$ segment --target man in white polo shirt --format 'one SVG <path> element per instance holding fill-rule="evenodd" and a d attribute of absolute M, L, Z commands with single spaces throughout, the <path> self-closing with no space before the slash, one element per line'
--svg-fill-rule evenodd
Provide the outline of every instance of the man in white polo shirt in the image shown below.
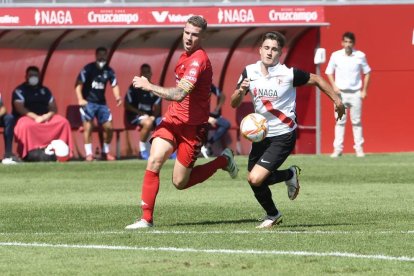
<path fill-rule="evenodd" d="M 353 48 L 355 44 L 355 35 L 351 32 L 345 32 L 342 37 L 342 45 L 343 49 L 333 52 L 331 56 L 325 72 L 335 92 L 339 94 L 343 103 L 349 111 L 352 125 L 354 140 L 354 147 L 357 157 L 364 157 L 363 145 L 364 141 L 362 130 L 361 116 L 362 110 L 362 100 L 366 98 L 368 86 L 369 86 L 371 69 L 366 60 L 366 55 L 362 52 Z M 335 128 L 335 139 L 333 144 L 334 150 L 330 157 L 335 158 L 339 157 L 342 153 L 347 116 L 343 116 L 341 120 L 337 120 Z M 361 79 L 361 71 L 364 76 L 364 80 Z"/>

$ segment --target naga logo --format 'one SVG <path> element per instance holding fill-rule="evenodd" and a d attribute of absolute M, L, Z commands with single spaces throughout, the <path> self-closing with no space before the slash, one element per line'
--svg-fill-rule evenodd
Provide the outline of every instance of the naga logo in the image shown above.
<path fill-rule="evenodd" d="M 219 23 L 242 23 L 255 22 L 255 20 L 253 12 L 251 9 L 221 9 L 220 7 L 218 14 L 218 19 Z"/>
<path fill-rule="evenodd" d="M 169 22 L 170 23 L 184 23 L 194 14 L 170 14 L 170 12 L 168 11 L 161 11 L 163 12 L 156 11 L 152 11 L 152 14 L 156 22 L 159 23 Z"/>
<path fill-rule="evenodd" d="M 57 25 L 68 24 L 73 24 L 73 22 L 71 14 L 69 10 L 42 10 L 40 11 L 36 9 L 35 14 L 35 24 L 38 25 L 54 25 L 59 24 Z"/>

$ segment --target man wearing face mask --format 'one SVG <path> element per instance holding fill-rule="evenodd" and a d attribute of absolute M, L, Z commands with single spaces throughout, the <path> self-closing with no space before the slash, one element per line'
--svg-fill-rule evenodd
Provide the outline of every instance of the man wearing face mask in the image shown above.
<path fill-rule="evenodd" d="M 111 142 L 113 134 L 112 119 L 112 115 L 106 103 L 105 92 L 106 84 L 109 82 L 112 88 L 114 96 L 118 106 L 122 105 L 122 100 L 120 96 L 120 92 L 114 70 L 107 65 L 107 49 L 103 47 L 98 47 L 95 52 L 96 61 L 88 64 L 82 69 L 77 78 L 75 90 L 77 97 L 84 129 L 84 134 L 86 161 L 94 161 L 91 138 L 93 126 L 93 119 L 96 118 L 99 124 L 102 125 L 104 132 L 104 142 L 102 151 L 104 160 L 112 161 L 116 159 L 110 152 L 109 146 Z"/>
<path fill-rule="evenodd" d="M 73 148 L 70 124 L 67 119 L 57 113 L 57 109 L 55 100 L 50 90 L 39 82 L 40 78 L 40 72 L 38 67 L 34 66 L 30 66 L 26 69 L 25 82 L 20 85 L 13 91 L 12 100 L 13 114 L 18 120 L 14 129 L 15 139 L 17 143 L 17 152 L 21 158 L 25 158 L 29 150 L 46 147 L 53 140 L 59 139 L 64 141 L 69 146 L 71 158 Z"/>

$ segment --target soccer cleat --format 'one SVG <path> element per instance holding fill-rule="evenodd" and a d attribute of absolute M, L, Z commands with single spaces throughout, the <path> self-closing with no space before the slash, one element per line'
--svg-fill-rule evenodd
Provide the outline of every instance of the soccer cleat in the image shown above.
<path fill-rule="evenodd" d="M 208 150 L 206 146 L 205 148 L 204 144 L 201 148 L 201 152 L 204 158 L 209 159 Z"/>
<path fill-rule="evenodd" d="M 116 159 L 114 156 L 109 153 L 105 153 L 107 154 L 103 154 L 103 160 L 110 161 L 115 161 Z"/>
<path fill-rule="evenodd" d="M 94 160 L 94 158 L 92 154 L 90 154 L 86 156 L 85 161 L 90 162 Z"/>
<path fill-rule="evenodd" d="M 153 223 L 148 222 L 144 219 L 139 219 L 134 222 L 134 223 L 129 225 L 124 228 L 127 230 L 134 230 L 138 229 L 147 228 L 153 227 Z"/>
<path fill-rule="evenodd" d="M 365 154 L 362 149 L 357 149 L 356 152 L 356 156 L 359 157 L 365 157 Z"/>
<path fill-rule="evenodd" d="M 342 154 L 342 152 L 340 151 L 335 150 L 330 156 L 332 158 L 337 158 L 341 156 Z"/>
<path fill-rule="evenodd" d="M 300 174 L 301 170 L 298 166 L 294 165 L 289 168 L 293 173 L 293 177 L 285 182 L 287 186 L 288 195 L 289 199 L 294 200 L 297 196 L 299 192 L 300 188 L 298 176 Z"/>
<path fill-rule="evenodd" d="M 269 228 L 275 225 L 281 224 L 283 220 L 281 212 L 277 212 L 279 213 L 275 216 L 272 216 L 266 215 L 264 218 L 262 223 L 256 227 L 257 229 L 268 228 Z"/>
<path fill-rule="evenodd" d="M 9 158 L 4 158 L 1 163 L 5 165 L 11 165 L 18 164 L 18 161 L 14 160 L 12 157 L 7 157 Z"/>
<path fill-rule="evenodd" d="M 142 150 L 144 151 L 140 151 L 140 156 L 142 160 L 148 160 L 149 156 L 149 154 L 147 150 Z"/>
<path fill-rule="evenodd" d="M 227 148 L 225 149 L 224 149 L 221 155 L 227 158 L 228 162 L 228 164 L 226 168 L 224 170 L 228 172 L 231 178 L 234 179 L 237 177 L 239 169 L 234 159 L 234 155 L 232 150 L 228 148 Z"/>

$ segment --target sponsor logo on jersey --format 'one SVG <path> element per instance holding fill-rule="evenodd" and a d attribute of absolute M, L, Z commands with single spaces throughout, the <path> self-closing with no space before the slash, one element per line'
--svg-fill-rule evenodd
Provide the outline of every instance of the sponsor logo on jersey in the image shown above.
<path fill-rule="evenodd" d="M 246 23 L 255 22 L 254 14 L 252 10 L 253 9 L 222 9 L 220 8 L 218 12 L 218 22 L 221 23 Z"/>
<path fill-rule="evenodd" d="M 104 89 L 105 87 L 104 83 L 95 81 L 93 81 L 91 85 L 92 89 Z"/>
<path fill-rule="evenodd" d="M 40 10 L 36 9 L 34 17 L 36 26 L 37 25 L 62 25 L 73 24 L 73 21 L 71 13 L 69 10 Z"/>
<path fill-rule="evenodd" d="M 257 88 L 257 96 L 260 97 L 264 97 L 268 98 L 277 99 L 278 97 L 277 90 L 273 89 L 263 89 L 259 88 L 258 90 Z"/>

